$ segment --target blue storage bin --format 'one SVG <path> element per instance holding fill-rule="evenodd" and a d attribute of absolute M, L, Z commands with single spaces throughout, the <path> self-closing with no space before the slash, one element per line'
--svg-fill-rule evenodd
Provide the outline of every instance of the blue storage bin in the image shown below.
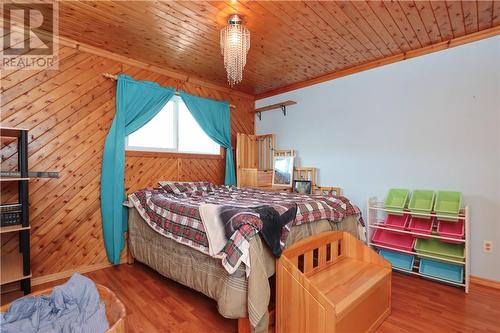
<path fill-rule="evenodd" d="M 463 283 L 464 271 L 464 266 L 450 263 L 446 263 L 429 259 L 420 258 L 420 262 L 419 273 L 431 277 L 439 278 L 445 280 L 458 283 Z"/>
<path fill-rule="evenodd" d="M 414 261 L 414 255 L 411 255 L 403 253 L 381 249 L 378 253 L 383 256 L 386 260 L 390 261 L 393 267 L 407 271 L 411 272 L 413 267 Z"/>

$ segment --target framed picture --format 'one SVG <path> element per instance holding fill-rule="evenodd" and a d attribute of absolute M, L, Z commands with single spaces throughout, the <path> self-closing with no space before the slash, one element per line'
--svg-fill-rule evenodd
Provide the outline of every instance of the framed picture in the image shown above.
<path fill-rule="evenodd" d="M 293 169 L 294 156 L 274 156 L 273 163 L 274 167 L 273 168 L 272 185 L 280 187 L 292 187 Z"/>
<path fill-rule="evenodd" d="M 293 191 L 300 194 L 312 194 L 312 182 L 308 180 L 294 180 L 293 183 Z"/>

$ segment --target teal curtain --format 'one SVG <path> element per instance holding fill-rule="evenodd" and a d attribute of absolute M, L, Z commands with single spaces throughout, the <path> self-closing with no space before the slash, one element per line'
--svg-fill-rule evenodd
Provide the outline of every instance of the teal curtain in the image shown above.
<path fill-rule="evenodd" d="M 195 119 L 207 135 L 218 144 L 226 148 L 226 157 L 225 180 L 225 185 L 235 185 L 236 181 L 231 141 L 230 110 L 230 105 L 226 102 L 213 100 L 190 95 L 184 92 L 180 92 L 180 96 Z"/>
<path fill-rule="evenodd" d="M 124 183 L 125 137 L 139 129 L 155 116 L 172 97 L 175 92 L 174 88 L 162 87 L 156 83 L 145 81 L 137 81 L 127 75 L 119 75 L 117 80 L 116 101 L 116 113 L 110 129 L 105 141 L 102 165 L 101 182 L 101 206 L 103 229 L 103 234 L 107 256 L 109 261 L 114 264 L 119 264 L 121 252 L 124 246 L 124 233 L 127 229 L 127 211 L 122 204 L 125 198 Z"/>

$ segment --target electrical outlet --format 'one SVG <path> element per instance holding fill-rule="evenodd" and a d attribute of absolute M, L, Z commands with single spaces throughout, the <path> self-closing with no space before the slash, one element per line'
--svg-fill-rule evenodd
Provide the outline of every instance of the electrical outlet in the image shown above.
<path fill-rule="evenodd" d="M 484 240 L 483 243 L 483 252 L 488 253 L 494 252 L 493 251 L 493 245 L 492 241 L 486 240 Z"/>

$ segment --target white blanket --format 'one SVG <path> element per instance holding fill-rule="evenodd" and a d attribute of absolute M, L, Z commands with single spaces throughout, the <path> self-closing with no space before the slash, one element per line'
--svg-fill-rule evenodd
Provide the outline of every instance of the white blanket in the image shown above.
<path fill-rule="evenodd" d="M 209 204 L 201 204 L 199 208 L 200 216 L 205 230 L 209 245 L 209 252 L 210 256 L 215 256 L 220 253 L 226 244 L 228 240 L 225 234 L 224 224 L 221 220 L 217 211 L 219 205 Z"/>

